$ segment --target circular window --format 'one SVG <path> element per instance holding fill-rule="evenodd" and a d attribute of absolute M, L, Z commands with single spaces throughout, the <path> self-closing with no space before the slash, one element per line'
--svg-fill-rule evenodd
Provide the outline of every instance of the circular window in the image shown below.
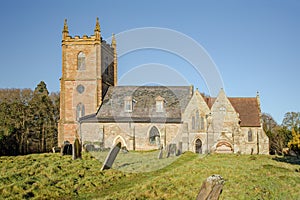
<path fill-rule="evenodd" d="M 85 89 L 83 85 L 78 85 L 77 88 L 77 92 L 81 94 L 82 93 L 83 93 Z"/>

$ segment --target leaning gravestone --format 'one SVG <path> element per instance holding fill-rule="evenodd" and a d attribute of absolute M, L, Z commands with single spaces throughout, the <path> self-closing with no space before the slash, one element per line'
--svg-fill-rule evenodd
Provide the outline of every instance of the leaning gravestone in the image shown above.
<path fill-rule="evenodd" d="M 182 142 L 178 142 L 178 146 L 176 156 L 178 156 L 182 154 Z"/>
<path fill-rule="evenodd" d="M 170 156 L 176 156 L 176 144 L 172 143 L 168 145 L 167 150 L 167 158 Z"/>
<path fill-rule="evenodd" d="M 72 155 L 72 144 L 70 144 L 67 140 L 62 146 L 61 150 L 61 154 L 62 156 L 65 155 Z"/>
<path fill-rule="evenodd" d="M 120 142 L 114 146 L 110 151 L 107 156 L 101 169 L 101 171 L 108 169 L 110 169 L 112 167 L 113 163 L 119 152 L 121 148 L 121 144 Z"/>
<path fill-rule="evenodd" d="M 170 149 L 169 147 L 170 151 L 170 155 L 172 156 L 176 156 L 176 144 L 170 144 Z"/>
<path fill-rule="evenodd" d="M 81 154 L 82 150 L 81 145 L 78 138 L 76 138 L 73 145 L 72 159 L 74 160 L 76 159 L 80 159 L 82 158 Z"/>
<path fill-rule="evenodd" d="M 197 196 L 196 200 L 218 200 L 220 195 L 222 191 L 223 186 L 225 181 L 224 180 L 220 175 L 212 175 L 205 180 L 202 185 L 200 191 Z"/>
<path fill-rule="evenodd" d="M 162 159 L 163 157 L 163 147 L 161 145 L 160 150 L 158 155 L 158 159 Z"/>

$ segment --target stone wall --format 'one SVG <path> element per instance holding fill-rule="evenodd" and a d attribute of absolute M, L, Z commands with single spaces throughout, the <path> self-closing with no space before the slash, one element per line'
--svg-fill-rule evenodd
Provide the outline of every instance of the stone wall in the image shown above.
<path fill-rule="evenodd" d="M 177 124 L 143 123 L 137 123 L 133 124 L 125 123 L 82 123 L 81 125 L 80 132 L 82 139 L 83 144 L 88 143 L 100 143 L 103 139 L 105 148 L 110 147 L 116 143 L 116 141 L 120 141 L 129 151 L 134 149 L 133 143 L 135 138 L 135 150 L 151 150 L 160 148 L 158 144 L 150 144 L 149 139 L 149 135 L 150 129 L 154 126 L 158 129 L 160 136 L 159 144 L 165 146 L 171 143 L 175 143 L 176 144 L 181 141 L 181 135 L 180 133 L 182 124 Z"/>

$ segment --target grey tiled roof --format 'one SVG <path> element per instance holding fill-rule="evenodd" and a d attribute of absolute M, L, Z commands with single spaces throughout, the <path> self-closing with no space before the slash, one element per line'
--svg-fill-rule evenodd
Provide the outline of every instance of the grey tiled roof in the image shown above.
<path fill-rule="evenodd" d="M 98 111 L 96 116 L 99 122 L 108 122 L 113 121 L 126 122 L 130 121 L 147 122 L 181 122 L 181 116 L 191 98 L 192 92 L 190 86 L 168 86 L 170 87 L 162 86 L 117 86 L 115 87 L 111 86 L 108 90 Z M 159 100 L 164 99 L 164 112 L 156 112 L 156 102 L 157 98 Z M 125 111 L 124 101 L 132 98 L 132 103 L 133 107 L 132 112 Z"/>

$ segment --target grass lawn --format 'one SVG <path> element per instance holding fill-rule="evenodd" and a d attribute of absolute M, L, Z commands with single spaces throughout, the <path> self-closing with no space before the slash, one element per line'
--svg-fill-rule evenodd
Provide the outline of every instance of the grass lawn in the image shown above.
<path fill-rule="evenodd" d="M 100 171 L 102 165 L 99 160 L 103 155 L 92 155 L 88 153 L 83 153 L 83 159 L 73 161 L 70 156 L 61 156 L 57 154 L 35 154 L 13 157 L 0 157 L 0 199 L 124 199 L 195 199 L 204 180 L 212 174 L 219 174 L 226 180 L 220 199 L 300 199 L 300 160 L 286 159 L 281 157 L 250 155 L 211 155 L 204 157 L 188 152 L 177 158 L 165 158 L 161 160 L 156 159 L 158 152 L 150 153 L 130 152 L 126 154 L 119 154 L 112 170 Z M 156 155 L 150 159 L 151 154 Z"/>

